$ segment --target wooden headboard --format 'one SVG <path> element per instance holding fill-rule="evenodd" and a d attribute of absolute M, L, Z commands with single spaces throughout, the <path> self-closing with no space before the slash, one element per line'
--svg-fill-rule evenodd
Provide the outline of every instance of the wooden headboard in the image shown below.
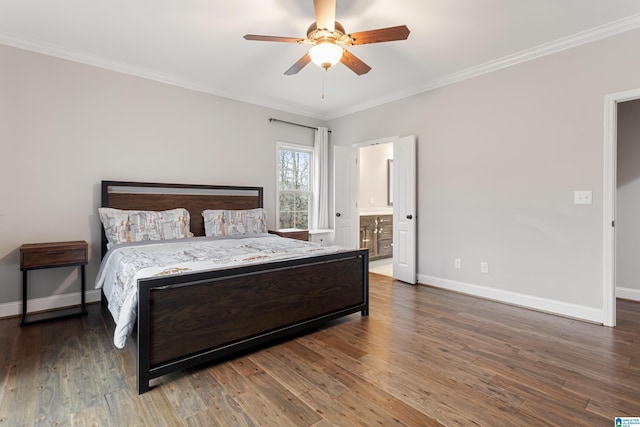
<path fill-rule="evenodd" d="M 263 187 L 207 185 L 169 184 L 134 182 L 112 181 L 102 181 L 102 199 L 101 206 L 125 210 L 147 210 L 158 211 L 176 208 L 186 208 L 190 214 L 190 230 L 196 236 L 204 236 L 204 224 L 201 212 L 207 209 L 250 209 L 263 207 Z M 102 254 L 106 254 L 106 237 L 102 229 Z"/>

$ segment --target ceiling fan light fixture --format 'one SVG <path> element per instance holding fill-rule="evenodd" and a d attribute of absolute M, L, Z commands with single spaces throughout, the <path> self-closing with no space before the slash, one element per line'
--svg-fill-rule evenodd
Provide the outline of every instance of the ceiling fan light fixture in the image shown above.
<path fill-rule="evenodd" d="M 343 53 L 343 49 L 334 42 L 329 40 L 319 42 L 310 49 L 309 53 L 312 61 L 317 65 L 327 70 L 341 60 Z"/>

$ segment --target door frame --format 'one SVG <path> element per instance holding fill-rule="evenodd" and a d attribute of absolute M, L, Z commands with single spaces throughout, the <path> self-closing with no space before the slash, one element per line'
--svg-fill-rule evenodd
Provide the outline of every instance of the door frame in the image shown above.
<path fill-rule="evenodd" d="M 603 325 L 612 327 L 616 325 L 616 233 L 615 226 L 617 179 L 617 107 L 619 103 L 640 99 L 640 88 L 631 90 L 609 94 L 605 96 L 604 103 L 604 174 L 603 197 Z"/>

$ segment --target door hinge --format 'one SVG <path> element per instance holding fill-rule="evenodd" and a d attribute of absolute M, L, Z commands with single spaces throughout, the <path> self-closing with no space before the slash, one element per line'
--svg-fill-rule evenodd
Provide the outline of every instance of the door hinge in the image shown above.
<path fill-rule="evenodd" d="M 615 227 L 615 221 L 612 221 L 611 226 L 614 227 Z"/>

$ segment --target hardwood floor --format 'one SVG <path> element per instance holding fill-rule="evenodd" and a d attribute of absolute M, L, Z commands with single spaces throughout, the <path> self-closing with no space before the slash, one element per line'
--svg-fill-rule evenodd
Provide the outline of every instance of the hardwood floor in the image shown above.
<path fill-rule="evenodd" d="M 413 426 L 452 425 L 523 426 L 558 425 L 611 426 L 615 416 L 640 416 L 640 303 L 618 300 L 618 327 L 609 328 L 488 301 L 425 286 L 410 286 L 373 273 L 370 280 L 371 314 L 367 319 L 355 314 L 303 335 L 226 360 L 156 379 L 150 392 L 140 396 L 135 393 L 135 371 L 131 352 L 116 350 L 99 304 L 89 305 L 89 316 L 58 320 L 20 328 L 18 318 L 0 320 L 0 426 L 62 425 L 67 426 L 119 426 L 130 425 L 173 426 L 253 426 L 406 425 Z"/>

